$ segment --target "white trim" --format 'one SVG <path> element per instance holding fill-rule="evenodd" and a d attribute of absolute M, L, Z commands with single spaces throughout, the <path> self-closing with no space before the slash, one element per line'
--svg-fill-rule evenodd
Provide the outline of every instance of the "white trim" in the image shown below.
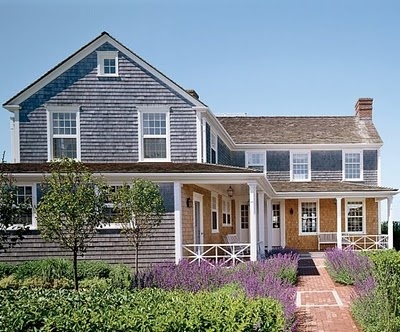
<path fill-rule="evenodd" d="M 97 76 L 100 77 L 118 77 L 119 75 L 119 64 L 118 51 L 96 51 L 97 55 Z M 104 73 L 104 60 L 106 59 L 114 59 L 115 61 L 115 73 Z"/>
<path fill-rule="evenodd" d="M 245 154 L 245 167 L 248 168 L 251 166 L 262 166 L 263 168 L 263 172 L 266 172 L 266 150 L 247 150 Z M 254 155 L 252 154 L 260 154 L 262 160 L 260 164 L 249 164 L 250 155 Z"/>
<path fill-rule="evenodd" d="M 268 251 L 271 251 L 273 247 L 272 246 L 272 213 L 273 215 L 272 208 L 272 199 L 268 199 L 266 200 L 267 222 L 267 243 Z"/>
<path fill-rule="evenodd" d="M 206 125 L 207 123 L 205 118 L 203 116 L 202 121 L 202 162 L 205 163 L 207 162 L 206 157 L 207 159 L 207 153 L 206 134 Z"/>
<path fill-rule="evenodd" d="M 68 60 L 60 64 L 57 68 L 53 69 L 46 75 L 40 79 L 22 93 L 9 100 L 8 104 L 4 106 L 7 110 L 14 105 L 18 105 L 51 82 L 70 68 L 93 52 L 102 45 L 107 42 L 132 60 L 159 80 L 177 92 L 194 105 L 199 106 L 206 106 L 191 95 L 181 87 L 179 86 L 138 56 L 118 42 L 107 33 L 104 33 L 96 38 Z"/>
<path fill-rule="evenodd" d="M 195 110 L 196 116 L 196 153 L 197 157 L 196 159 L 198 163 L 201 163 L 202 161 L 202 112 L 199 110 Z"/>
<path fill-rule="evenodd" d="M 309 150 L 290 150 L 290 181 L 302 182 L 306 182 L 311 181 L 311 151 Z M 307 178 L 305 179 L 294 179 L 293 168 L 293 155 L 297 154 L 295 155 L 300 154 L 307 155 L 307 172 L 308 170 Z"/>
<path fill-rule="evenodd" d="M 258 207 L 258 228 L 259 226 L 258 233 L 258 241 L 261 245 L 259 249 L 263 250 L 260 254 L 263 258 L 265 254 L 265 205 L 264 192 L 262 191 L 257 191 Z"/>
<path fill-rule="evenodd" d="M 388 232 L 388 249 L 393 249 L 394 232 L 393 227 L 393 196 L 388 196 L 387 199 L 387 212 Z"/>
<path fill-rule="evenodd" d="M 299 199 L 298 202 L 298 226 L 299 236 L 304 236 L 315 235 L 319 232 L 320 226 L 320 222 L 319 203 L 319 199 Z M 303 232 L 302 227 L 302 203 L 316 203 L 316 214 L 315 219 L 316 217 L 316 231 L 314 232 Z"/>
<path fill-rule="evenodd" d="M 340 249 L 342 249 L 342 197 L 336 197 L 336 203 L 337 207 L 336 212 L 337 216 L 336 220 L 337 226 L 337 232 L 336 236 L 337 240 L 337 247 Z"/>
<path fill-rule="evenodd" d="M 229 197 L 222 195 L 222 227 L 231 227 L 233 226 L 232 219 L 232 201 Z M 226 223 L 224 223 L 224 215 L 226 215 Z M 229 219 L 229 223 L 228 220 L 228 218 Z M 224 207 L 225 205 L 225 209 Z"/>
<path fill-rule="evenodd" d="M 175 263 L 178 264 L 183 257 L 183 253 L 182 244 L 183 243 L 182 236 L 182 217 L 181 184 L 178 182 L 174 182 L 174 215 L 175 247 Z"/>
<path fill-rule="evenodd" d="M 257 261 L 257 232 L 258 234 L 257 225 L 257 185 L 253 183 L 248 183 L 249 189 L 249 224 L 250 246 L 250 261 Z"/>
<path fill-rule="evenodd" d="M 138 116 L 138 144 L 139 162 L 167 162 L 171 161 L 171 153 L 170 132 L 171 128 L 170 127 L 170 106 L 141 106 L 137 108 Z M 144 158 L 144 149 L 143 118 L 143 113 L 165 113 L 166 117 L 166 135 L 145 135 L 149 138 L 155 137 L 154 138 L 166 138 L 166 158 Z"/>
<path fill-rule="evenodd" d="M 218 194 L 215 192 L 211 192 L 211 228 L 211 232 L 215 234 L 215 233 L 219 233 L 219 203 Z M 213 212 L 216 212 L 217 218 L 217 227 L 215 230 L 213 227 Z M 216 202 L 216 209 L 213 209 L 213 198 L 215 198 Z"/>
<path fill-rule="evenodd" d="M 367 212 L 366 206 L 366 202 L 365 198 L 356 198 L 357 197 L 351 199 L 347 198 L 345 200 L 345 232 L 349 234 L 366 234 L 366 210 Z M 351 202 L 361 202 L 362 204 L 362 231 L 349 231 L 348 228 L 348 203 Z"/>
<path fill-rule="evenodd" d="M 18 110 L 13 111 L 14 115 L 11 119 L 12 128 L 11 131 L 11 159 L 13 163 L 19 163 L 20 161 L 20 129 L 19 112 L 19 108 L 18 106 Z"/>
<path fill-rule="evenodd" d="M 210 164 L 214 164 L 218 164 L 218 136 L 214 130 L 210 126 Z M 215 151 L 215 163 L 212 160 L 212 153 L 213 149 Z M 215 144 L 214 149 L 213 146 L 213 136 L 215 139 Z"/>
<path fill-rule="evenodd" d="M 350 181 L 348 182 L 357 181 L 355 182 L 363 181 L 363 150 L 357 149 L 345 149 L 347 150 L 342 150 L 342 180 L 345 181 Z M 345 170 L 346 162 L 345 160 L 346 154 L 359 154 L 360 156 L 360 178 L 346 178 L 346 168 Z"/>
<path fill-rule="evenodd" d="M 54 159 L 53 152 L 53 146 L 52 141 L 53 137 L 52 128 L 53 124 L 52 123 L 52 113 L 76 113 L 76 134 L 67 135 L 71 138 L 76 138 L 76 150 L 77 154 L 76 159 L 80 161 L 81 159 L 81 146 L 80 123 L 80 106 L 74 105 L 57 106 L 49 105 L 45 105 L 46 110 L 47 128 L 47 154 L 48 158 L 47 161 L 50 161 Z"/>
<path fill-rule="evenodd" d="M 383 144 L 381 143 L 354 143 L 320 144 L 284 144 L 286 143 L 279 144 L 272 143 L 262 144 L 247 144 L 239 143 L 234 145 L 233 150 L 237 151 L 241 151 L 251 149 L 260 150 L 262 149 L 267 150 L 280 151 L 297 150 L 295 149 L 304 150 L 309 150 L 313 151 L 322 150 L 332 150 L 355 149 L 361 149 L 370 150 L 382 148 Z"/>

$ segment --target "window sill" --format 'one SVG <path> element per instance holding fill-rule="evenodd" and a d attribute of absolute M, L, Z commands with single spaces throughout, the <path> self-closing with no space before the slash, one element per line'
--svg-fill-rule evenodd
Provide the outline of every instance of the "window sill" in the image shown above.
<path fill-rule="evenodd" d="M 299 233 L 299 236 L 314 236 L 318 235 L 318 232 L 311 232 L 307 233 Z"/>
<path fill-rule="evenodd" d="M 222 227 L 232 227 L 232 225 L 230 224 L 223 224 Z"/>

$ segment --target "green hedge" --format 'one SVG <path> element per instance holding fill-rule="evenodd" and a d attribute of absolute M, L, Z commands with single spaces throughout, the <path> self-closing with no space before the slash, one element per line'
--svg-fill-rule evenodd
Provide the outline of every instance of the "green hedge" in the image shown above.
<path fill-rule="evenodd" d="M 284 327 L 284 319 L 282 306 L 275 300 L 269 298 L 247 299 L 243 292 L 232 285 L 215 292 L 201 292 L 196 294 L 179 291 L 165 291 L 157 289 L 146 289 L 138 291 L 131 291 L 119 289 L 100 290 L 96 289 L 79 292 L 67 290 L 48 290 L 44 289 L 28 290 L 5 290 L 0 293 L 0 330 L 5 332 L 34 331 L 82 331 L 113 332 L 124 331 L 225 331 L 229 332 L 252 331 L 282 331 Z"/>

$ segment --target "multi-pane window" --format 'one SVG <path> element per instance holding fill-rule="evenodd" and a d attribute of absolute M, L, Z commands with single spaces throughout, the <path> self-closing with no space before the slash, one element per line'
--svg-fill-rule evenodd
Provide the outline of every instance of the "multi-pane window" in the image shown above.
<path fill-rule="evenodd" d="M 155 113 L 157 112 L 151 112 L 149 113 L 143 113 L 142 116 L 143 149 L 143 159 L 167 159 L 167 114 L 164 112 Z"/>
<path fill-rule="evenodd" d="M 347 201 L 346 206 L 346 218 L 347 232 L 363 232 L 364 208 L 364 206 L 363 201 Z"/>
<path fill-rule="evenodd" d="M 52 112 L 51 114 L 52 136 L 51 140 L 52 156 L 53 157 L 49 159 L 68 157 L 66 158 L 78 158 L 77 148 L 78 149 L 77 143 L 78 139 L 77 130 L 77 112 Z"/>
<path fill-rule="evenodd" d="M 211 198 L 211 214 L 212 232 L 214 233 L 218 232 L 218 199 L 217 195 L 212 195 Z"/>
<path fill-rule="evenodd" d="M 17 204 L 23 206 L 21 217 L 21 223 L 26 224 L 31 224 L 32 222 L 32 187 L 30 186 L 18 186 L 17 189 Z"/>
<path fill-rule="evenodd" d="M 318 220 L 317 213 L 317 202 L 313 201 L 315 202 L 301 202 L 300 211 L 300 233 L 316 233 L 318 228 L 317 225 Z"/>
<path fill-rule="evenodd" d="M 211 132 L 210 140 L 211 158 L 211 162 L 212 164 L 216 164 L 217 162 L 217 135 L 213 132 Z"/>
<path fill-rule="evenodd" d="M 118 76 L 118 52 L 116 51 L 99 51 L 98 53 L 97 51 L 98 59 L 98 76 Z"/>
<path fill-rule="evenodd" d="M 240 210 L 240 215 L 241 229 L 248 229 L 249 227 L 249 205 L 247 204 L 242 204 Z"/>
<path fill-rule="evenodd" d="M 272 204 L 272 220 L 273 228 L 280 228 L 280 204 L 278 203 L 276 204 Z"/>
<path fill-rule="evenodd" d="M 231 201 L 225 198 L 223 198 L 222 203 L 222 222 L 224 226 L 231 226 Z"/>
<path fill-rule="evenodd" d="M 265 165 L 265 152 L 248 152 L 247 155 L 247 167 L 253 169 L 257 170 L 264 171 Z"/>
<path fill-rule="evenodd" d="M 361 153 L 359 152 L 353 152 L 349 153 L 344 153 L 344 179 L 347 180 L 361 180 L 362 178 L 361 166 L 362 162 Z"/>
<path fill-rule="evenodd" d="M 116 193 L 118 189 L 122 187 L 121 185 L 111 185 L 110 188 L 110 196 L 107 198 L 106 207 L 107 212 L 106 213 L 108 217 L 111 221 L 112 222 L 116 215 L 116 212 L 114 208 L 114 204 L 112 202 L 112 196 Z"/>
<path fill-rule="evenodd" d="M 292 179 L 295 180 L 301 181 L 302 180 L 310 180 L 310 164 L 309 166 L 310 158 L 310 154 L 308 153 L 293 153 L 292 156 Z"/>

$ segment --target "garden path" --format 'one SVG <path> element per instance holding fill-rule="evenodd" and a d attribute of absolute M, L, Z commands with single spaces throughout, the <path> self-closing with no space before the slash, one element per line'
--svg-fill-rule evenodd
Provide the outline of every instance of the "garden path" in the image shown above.
<path fill-rule="evenodd" d="M 339 285 L 335 284 L 330 277 L 325 267 L 324 253 L 313 253 L 307 256 L 302 255 L 299 262 L 299 278 L 296 302 L 298 318 L 300 322 L 298 332 L 343 332 L 360 331 L 357 327 L 350 313 L 350 305 L 352 293 L 352 287 Z"/>

